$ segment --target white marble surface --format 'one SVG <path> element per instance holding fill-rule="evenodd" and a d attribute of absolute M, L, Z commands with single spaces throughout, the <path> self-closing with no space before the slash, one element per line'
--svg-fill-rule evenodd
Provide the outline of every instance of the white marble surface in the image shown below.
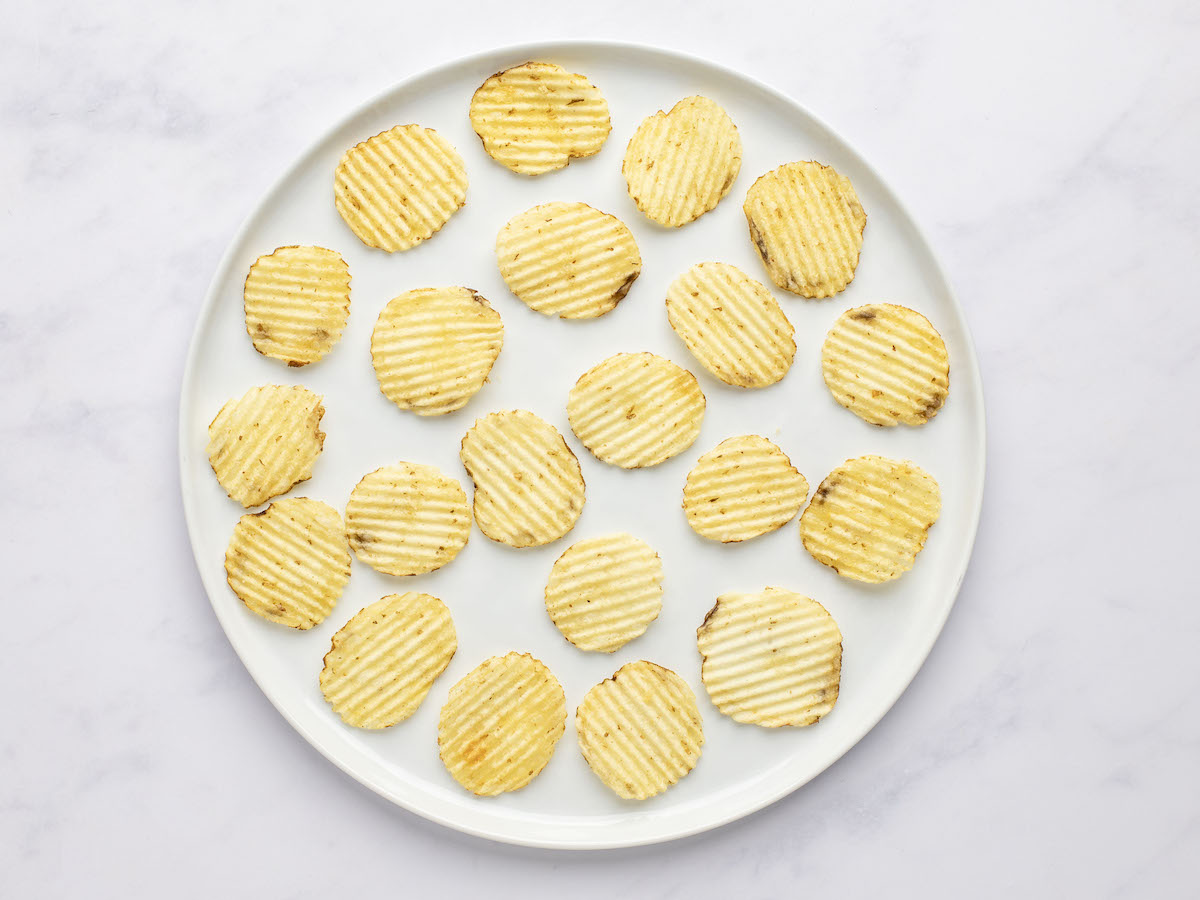
<path fill-rule="evenodd" d="M 8 633 L 0 753 L 0 894 L 7 896 L 467 896 L 762 896 L 1195 897 L 1200 883 L 1200 607 L 1190 563 L 1195 554 L 1200 363 L 1200 190 L 1194 168 L 1200 149 L 1200 16 L 1192 3 L 1008 3 L 989 11 L 954 2 L 865 5 L 732 4 L 707 13 L 696 3 L 611 2 L 522 20 L 515 14 L 449 1 L 425 6 L 345 2 L 319 12 L 302 4 L 6 3 L 0 33 L 0 239 L 7 274 L 0 295 L 0 476 Z M 410 73 L 471 50 L 569 36 L 657 42 L 739 68 L 795 96 L 849 138 L 890 179 L 927 227 L 968 312 L 982 361 L 990 415 L 990 478 L 976 554 L 957 606 L 926 666 L 884 722 L 823 777 L 762 813 L 702 837 L 635 851 L 567 854 L 515 849 L 459 836 L 395 809 L 338 772 L 290 730 L 249 679 L 218 628 L 193 566 L 178 500 L 176 405 L 184 352 L 209 277 L 239 222 L 289 159 L 348 108 Z"/>

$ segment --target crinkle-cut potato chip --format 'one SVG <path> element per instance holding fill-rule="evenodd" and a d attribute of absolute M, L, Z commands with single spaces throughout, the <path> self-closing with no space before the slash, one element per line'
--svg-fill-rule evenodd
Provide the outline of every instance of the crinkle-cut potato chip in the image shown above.
<path fill-rule="evenodd" d="M 661 610 L 664 578 L 661 558 L 649 545 L 627 533 L 616 533 L 578 541 L 566 550 L 553 565 L 545 590 L 545 604 L 550 618 L 567 640 L 582 650 L 612 652 L 643 633 Z"/>
<path fill-rule="evenodd" d="M 323 502 L 307 498 L 276 499 L 264 512 L 243 515 L 236 526 L 226 551 L 225 568 L 229 586 L 250 611 L 270 621 L 301 630 L 307 630 L 324 621 L 338 601 L 350 577 L 351 558 L 343 522 L 337 511 Z"/>
<path fill-rule="evenodd" d="M 393 127 L 346 151 L 335 169 L 335 205 L 342 218 L 359 239 L 368 246 L 391 252 L 407 250 L 435 234 L 465 202 L 468 180 L 463 161 L 451 143 L 435 130 L 410 124 Z"/>
<path fill-rule="evenodd" d="M 244 285 L 244 309 L 247 331 L 256 350 L 263 355 L 283 361 L 294 368 L 321 360 L 340 339 L 349 314 L 351 280 L 348 266 L 337 251 L 314 246 L 285 246 L 259 258 L 251 267 Z"/>
<path fill-rule="evenodd" d="M 889 304 L 869 304 L 843 312 L 828 333 L 822 348 L 822 369 L 825 382 L 836 400 L 868 423 L 881 426 L 922 425 L 935 416 L 945 401 L 949 388 L 949 361 L 946 347 L 939 333 L 923 315 L 906 307 Z"/>
<path fill-rule="evenodd" d="M 413 289 L 392 299 L 381 312 L 371 338 L 371 355 L 382 393 L 402 410 L 411 410 L 422 416 L 442 415 L 463 407 L 483 386 L 503 344 L 503 327 L 500 316 L 480 294 L 463 286 Z"/>
<path fill-rule="evenodd" d="M 227 401 L 209 425 L 208 457 L 218 481 L 231 498 L 249 509 L 291 489 L 294 485 L 310 478 L 315 461 L 322 449 L 325 435 L 319 428 L 325 410 L 320 396 L 301 386 L 264 385 L 251 388 L 239 398 Z"/>
<path fill-rule="evenodd" d="M 570 425 L 581 442 L 600 460 L 624 468 L 638 468 L 656 465 L 686 449 L 698 436 L 705 409 L 705 398 L 694 375 L 670 361 L 650 353 L 619 353 L 598 364 L 579 378 L 569 395 L 568 414 Z"/>
<path fill-rule="evenodd" d="M 671 670 L 645 660 L 624 664 L 613 676 L 590 689 L 577 709 L 576 729 L 582 754 L 592 771 L 621 798 L 632 800 L 644 800 L 663 792 L 691 771 L 698 761 L 704 741 L 702 721 L 694 693 L 684 680 Z"/>
<path fill-rule="evenodd" d="M 831 297 L 845 289 L 853 279 L 858 263 L 867 216 L 849 179 L 830 167 L 816 162 L 804 161 L 785 164 L 759 178 L 749 189 L 743 206 L 752 240 L 772 280 L 781 288 L 811 299 Z"/>
<path fill-rule="evenodd" d="M 802 506 L 808 491 L 807 481 L 776 444 L 759 435 L 743 435 L 727 439 L 700 457 L 688 475 L 683 493 L 683 507 L 689 524 L 698 535 L 726 543 L 746 540 L 776 530 L 792 520 Z"/>
<path fill-rule="evenodd" d="M 842 656 L 842 636 L 835 620 L 820 603 L 792 591 L 769 587 L 759 593 L 730 593 L 720 596 L 697 631 L 698 648 L 702 658 L 701 678 L 711 699 L 720 712 L 738 722 L 770 727 L 811 725 L 830 712 L 838 699 Z"/>
<path fill-rule="evenodd" d="M 724 109 L 712 99 L 692 95 L 677 102 L 669 112 L 660 111 L 644 119 L 628 144 L 622 167 L 629 194 L 639 209 L 651 220 L 668 227 L 679 227 L 693 221 L 714 208 L 730 189 L 740 170 L 742 155 L 742 143 L 736 127 Z"/>
<path fill-rule="evenodd" d="M 432 466 L 407 462 L 401 462 L 375 470 L 362 478 L 351 493 L 346 509 L 346 526 L 349 542 L 359 559 L 378 571 L 397 576 L 422 574 L 436 570 L 453 560 L 468 541 L 471 524 L 471 511 L 461 484 Z"/>
<path fill-rule="evenodd" d="M 669 287 L 666 302 L 670 325 L 701 364 L 720 380 L 733 386 L 759 388 L 775 384 L 783 378 L 792 364 L 796 349 L 793 327 L 770 290 L 735 266 L 717 262 L 704 262 L 696 265 L 676 278 Z"/>
<path fill-rule="evenodd" d="M 868 455 L 849 460 L 833 470 L 821 483 L 800 519 L 801 536 L 805 547 L 816 560 L 835 569 L 842 576 L 866 583 L 880 583 L 897 578 L 912 567 L 926 540 L 928 531 L 940 514 L 941 501 L 938 483 L 914 463 Z"/>
<path fill-rule="evenodd" d="M 346 724 L 363 729 L 383 729 L 405 720 L 417 710 L 433 684 L 449 664 L 457 649 L 456 633 L 449 610 L 440 599 L 424 593 L 411 592 L 387 596 L 356 613 L 334 636 L 318 681 L 326 700 Z"/>
<path fill-rule="evenodd" d="M 470 120 L 488 155 L 512 171 L 523 175 L 536 175 L 562 168 L 575 158 L 587 157 L 599 152 L 611 130 L 608 104 L 601 92 L 582 75 L 570 72 L 555 64 L 530 61 L 491 76 L 475 92 L 470 103 Z"/>
<path fill-rule="evenodd" d="M 453 686 L 439 719 L 438 740 L 440 758 L 453 778 L 466 789 L 480 796 L 492 796 L 522 788 L 544 769 L 565 729 L 566 713 L 565 693 L 557 679 L 543 663 L 527 653 L 512 652 L 488 659 Z"/>
<path fill-rule="evenodd" d="M 478 420 L 462 439 L 460 457 L 474 484 L 474 515 L 481 531 L 490 539 L 518 548 L 538 546 L 554 541 L 570 531 L 581 514 L 585 499 L 585 485 L 579 462 L 557 429 L 531 412 L 522 409 L 490 413 Z"/>
<path fill-rule="evenodd" d="M 496 249 L 500 272 L 511 291 L 532 309 L 544 315 L 570 319 L 596 318 L 612 310 L 626 295 L 641 272 L 642 260 L 634 236 L 619 219 L 579 202 L 553 202 L 534 207 L 513 217 L 498 233 Z"/>

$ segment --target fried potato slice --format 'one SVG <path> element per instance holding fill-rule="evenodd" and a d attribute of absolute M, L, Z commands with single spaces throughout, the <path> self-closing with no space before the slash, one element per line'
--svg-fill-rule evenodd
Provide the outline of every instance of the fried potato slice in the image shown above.
<path fill-rule="evenodd" d="M 283 361 L 294 368 L 321 360 L 339 340 L 348 318 L 350 302 L 350 272 L 342 256 L 335 251 L 315 246 L 285 246 L 259 258 L 251 267 L 244 285 L 244 309 L 247 331 L 256 350 L 263 355 Z"/>

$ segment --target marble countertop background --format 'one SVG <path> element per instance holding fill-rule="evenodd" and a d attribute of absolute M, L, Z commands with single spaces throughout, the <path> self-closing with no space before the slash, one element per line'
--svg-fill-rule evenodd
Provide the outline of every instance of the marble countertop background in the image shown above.
<path fill-rule="evenodd" d="M 481 3 L 82 3 L 7 1 L 0 30 L 0 493 L 6 597 L 0 760 L 0 896 L 44 896 L 623 896 L 1196 897 L 1200 890 L 1200 591 L 1194 571 L 1200 502 L 1200 53 L 1200 11 L 1192 2 L 1080 3 L 727 4 L 612 1 L 530 15 Z M 341 774 L 296 735 L 253 684 L 219 629 L 193 565 L 179 502 L 175 419 L 185 349 L 208 282 L 236 227 L 284 166 L 344 111 L 409 74 L 462 54 L 510 43 L 575 37 L 642 41 L 694 53 L 741 70 L 794 96 L 841 132 L 890 180 L 927 228 L 967 311 L 981 359 L 989 410 L 989 482 L 974 561 L 943 636 L 907 693 L 869 736 L 816 781 L 761 813 L 704 836 L 639 850 L 572 854 L 512 848 L 461 836 L 398 810 Z"/>

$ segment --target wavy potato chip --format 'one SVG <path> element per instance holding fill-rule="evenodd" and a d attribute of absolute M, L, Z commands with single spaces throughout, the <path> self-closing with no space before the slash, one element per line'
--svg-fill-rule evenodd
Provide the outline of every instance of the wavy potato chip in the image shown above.
<path fill-rule="evenodd" d="M 350 272 L 342 256 L 335 251 L 313 246 L 286 246 L 258 258 L 249 271 L 244 285 L 244 309 L 247 331 L 256 350 L 265 356 L 281 360 L 294 368 L 321 360 L 339 340 L 348 318 L 350 302 Z"/>

